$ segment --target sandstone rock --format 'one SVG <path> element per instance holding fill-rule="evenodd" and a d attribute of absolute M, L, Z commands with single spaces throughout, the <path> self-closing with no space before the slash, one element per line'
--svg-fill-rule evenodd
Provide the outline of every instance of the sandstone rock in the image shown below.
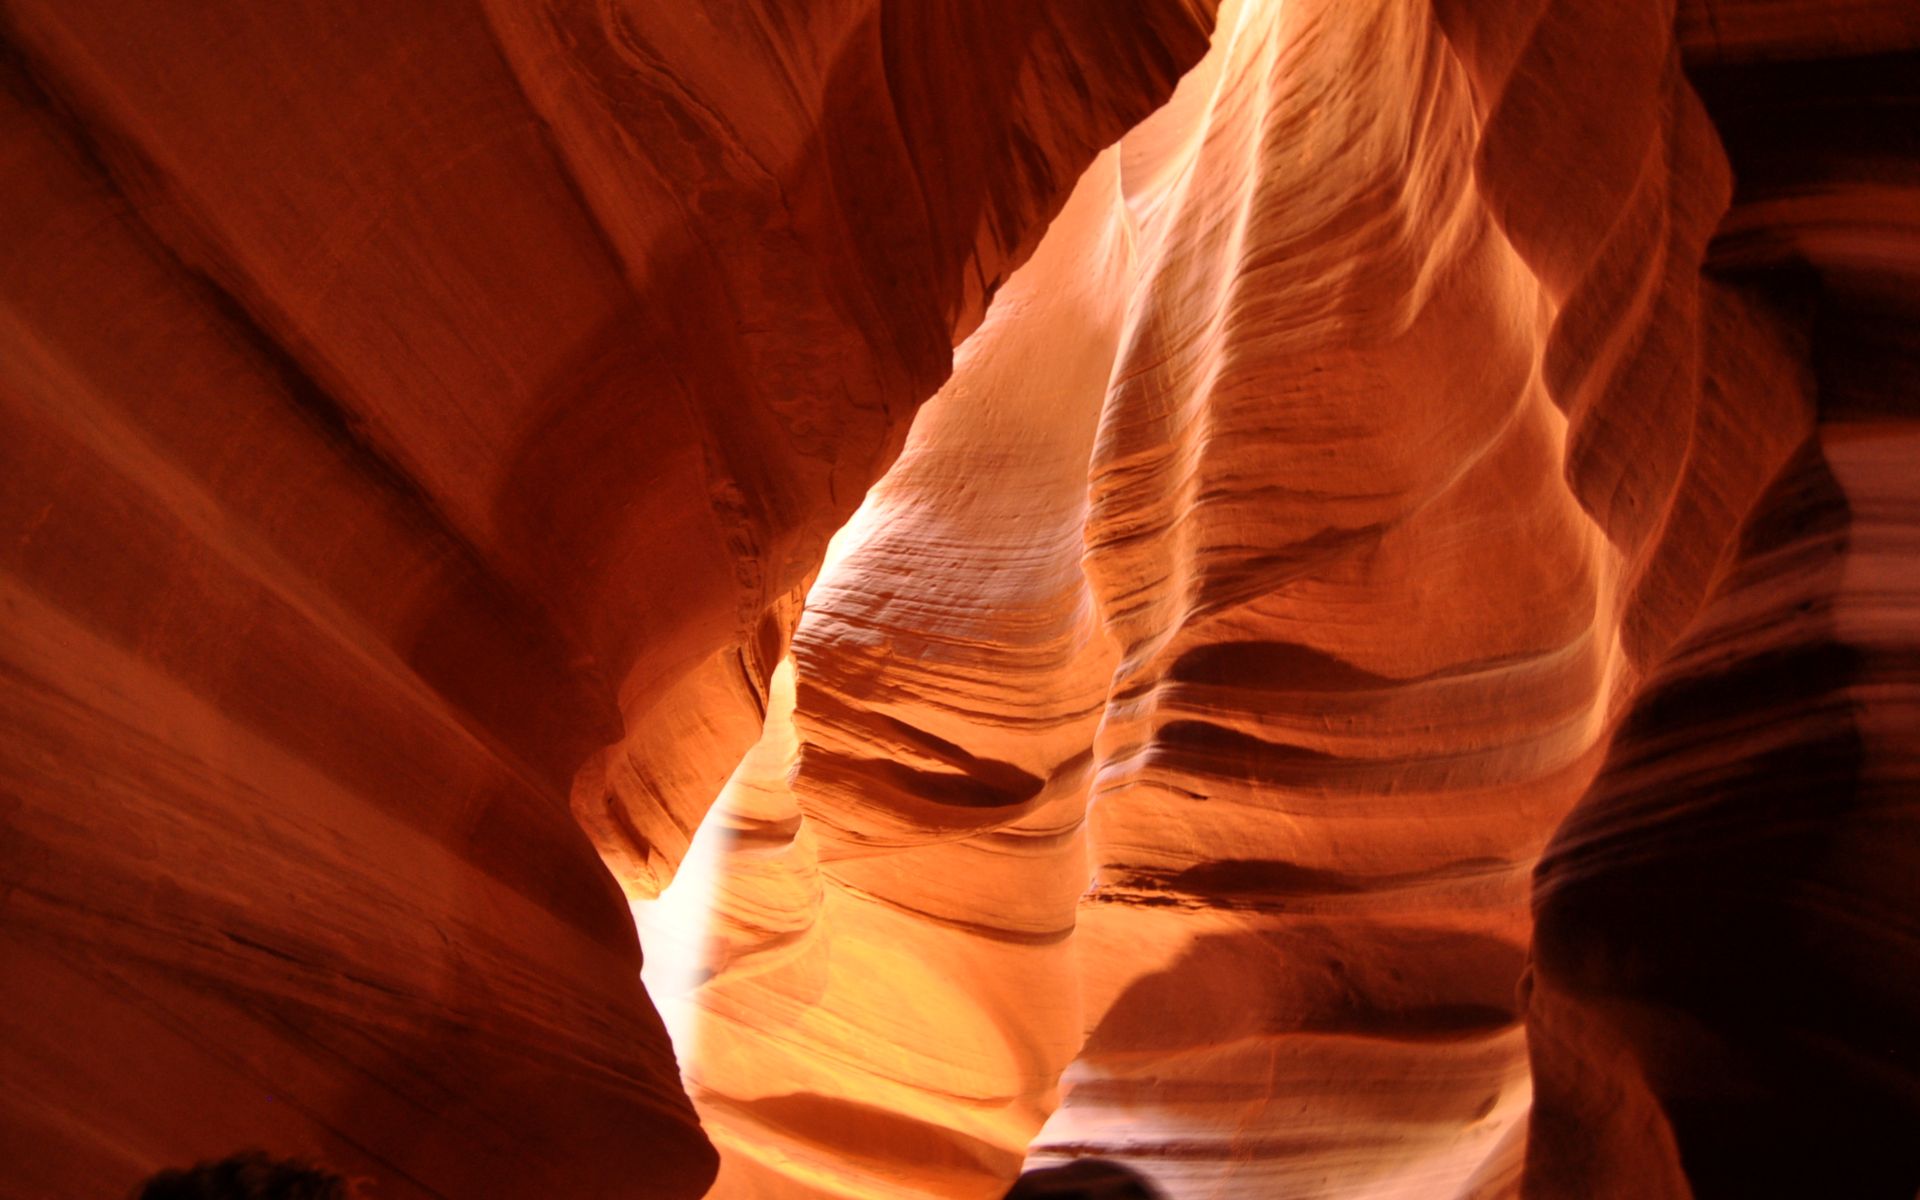
<path fill-rule="evenodd" d="M 989 1194 L 1057 1078 L 1063 1096 L 1028 1160 L 1122 1159 L 1177 1196 L 1753 1196 L 1774 1182 L 1912 1191 L 1913 999 L 1863 966 L 1895 967 L 1912 931 L 1903 757 L 1915 742 L 1896 645 L 1911 645 L 1892 386 L 1902 375 L 1907 213 L 1896 169 L 1858 164 L 1815 188 L 1766 182 L 1814 159 L 1823 125 L 1769 162 L 1774 74 L 1702 80 L 1745 175 L 1736 195 L 1717 132 L 1680 67 L 1779 55 L 1785 37 L 1816 59 L 1857 36 L 1898 44 L 1887 9 L 1836 42 L 1759 6 L 1731 9 L 1710 46 L 1695 15 L 1635 6 L 1316 4 L 1226 6 L 1213 49 L 1165 108 L 1121 141 L 1118 191 L 1098 167 L 984 324 L 819 583 L 797 636 L 797 754 L 777 893 L 743 850 L 720 909 L 763 921 L 765 969 L 729 956 L 702 990 L 696 1097 L 726 1159 L 716 1196 Z M 1850 518 L 1807 482 L 1843 444 L 1878 523 L 1846 650 L 1788 653 L 1797 638 L 1820 643 Z M 1027 482 L 1086 400 L 1058 379 L 1111 347 L 1085 498 Z M 1818 266 L 1820 303 L 1856 318 L 1808 338 L 1803 280 L 1785 287 L 1773 265 L 1792 254 Z M 1875 786 L 1814 752 L 1877 730 Z M 1759 722 L 1785 742 L 1750 768 L 1761 804 L 1725 768 Z M 1080 862 L 1058 840 L 1083 845 L 1093 883 L 1072 919 L 1048 883 Z M 1055 1007 L 1077 999 L 1086 1039 L 1063 1069 Z M 1832 897 L 1755 906 L 1743 888 L 1758 878 Z M 1898 96 L 1892 63 L 1849 92 L 1857 109 Z M 1121 317 L 1088 322 L 1075 290 L 1095 277 Z M 1039 934 L 1072 945 L 1068 975 L 1017 940 Z M 1815 433 L 1815 402 L 1871 429 Z M 1088 259 L 1092 222 L 1126 255 Z M 1742 1129 L 1765 1130 L 1772 1156 L 1735 1149 Z M 1104 636 L 1073 633 L 1089 598 Z M 1028 528 L 1011 541 L 997 522 L 1017 506 Z M 1782 989 L 1779 944 L 1805 977 Z M 1811 827 L 1845 850 L 1798 845 Z M 1084 551 L 1059 531 L 1083 518 Z"/>
<path fill-rule="evenodd" d="M 929 5 L 557 3 L 166 5 L 22 0 L 5 6 L 0 121 L 0 530 L 4 936 L 0 1146 L 7 1195 L 113 1196 L 150 1170 L 259 1144 L 375 1175 L 385 1196 L 697 1196 L 715 1168 L 637 979 L 639 956 L 618 889 L 569 813 L 569 797 L 636 895 L 655 889 L 754 729 L 804 581 L 827 538 L 898 449 L 908 417 L 1093 155 L 1156 105 L 1205 45 L 1207 6 L 1187 0 Z"/>
<path fill-rule="evenodd" d="M 9 0 L 0 17 L 0 811 L 0 1196 L 112 1196 L 152 1169 L 260 1144 L 374 1176 L 384 1196 L 994 1197 L 1061 1164 L 1101 1158 L 1185 1198 L 1911 1197 L 1920 1185 L 1920 833 L 1920 447 L 1911 416 L 1920 374 L 1920 23 L 1897 1 L 1294 0 L 1101 0 L 175 5 Z M 642 991 L 629 904 L 641 927 L 676 1047 Z M 712 900 L 704 929 L 666 925 Z"/>

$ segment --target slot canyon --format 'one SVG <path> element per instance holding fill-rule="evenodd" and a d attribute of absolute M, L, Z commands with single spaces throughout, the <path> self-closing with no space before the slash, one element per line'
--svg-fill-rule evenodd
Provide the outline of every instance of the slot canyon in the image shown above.
<path fill-rule="evenodd" d="M 1168 1200 L 1915 1200 L 1920 1149 L 1920 5 L 1886 0 L 0 0 L 0 1200 L 120 1200 L 157 1172 L 253 1149 L 337 1168 L 380 1200 L 989 1200 L 1071 1164 L 1113 1163 Z"/>

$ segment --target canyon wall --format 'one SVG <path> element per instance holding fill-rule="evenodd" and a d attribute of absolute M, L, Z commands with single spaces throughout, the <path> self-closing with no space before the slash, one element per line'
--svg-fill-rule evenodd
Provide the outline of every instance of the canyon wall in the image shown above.
<path fill-rule="evenodd" d="M 693 1094 L 724 1155 L 717 1197 L 997 1195 L 1024 1140 L 1035 1166 L 1091 1155 L 1128 1162 L 1176 1196 L 1356 1197 L 1908 1195 L 1915 1189 L 1914 896 L 1914 547 L 1909 489 L 1913 232 L 1911 24 L 1886 5 L 1797 17 L 1785 7 L 1293 3 L 1226 5 L 1212 51 L 1164 108 L 1091 170 L 1033 260 L 1015 276 L 819 579 L 796 635 L 794 711 L 776 715 L 748 798 L 726 807 L 710 980 L 694 993 Z M 1088 486 L 1058 486 L 1077 455 Z"/>
<path fill-rule="evenodd" d="M 952 381 L 920 414 L 901 457 L 835 542 L 795 639 L 792 689 L 772 711 L 767 736 L 717 812 L 732 833 L 716 871 L 715 924 L 688 1053 L 690 1084 L 724 1161 L 714 1196 L 999 1196 L 1055 1102 L 1054 1081 L 1081 1043 L 1078 968 L 1070 936 L 1087 876 L 1080 830 L 1095 734 L 1114 660 L 1080 567 L 1088 456 L 1118 334 L 1134 237 L 1113 215 L 1121 202 L 1118 152 L 1108 152 L 1089 170 L 1029 266 L 1010 283 L 958 357 Z"/>
<path fill-rule="evenodd" d="M 1529 1025 L 1538 1095 L 1527 1193 L 1539 1196 L 1907 1195 L 1920 1189 L 1920 1154 L 1908 1133 L 1920 1120 L 1920 885 L 1915 758 L 1920 728 L 1914 646 L 1920 643 L 1914 408 L 1920 378 L 1920 13 L 1896 4 L 1682 3 L 1676 24 L 1683 64 L 1731 164 L 1735 184 L 1703 260 L 1702 398 L 1691 457 L 1702 464 L 1675 502 L 1727 471 L 1723 428 L 1749 438 L 1771 411 L 1754 407 L 1770 380 L 1788 379 L 1812 401 L 1812 426 L 1744 511 L 1689 626 L 1656 657 L 1614 736 L 1604 769 L 1545 855 L 1536 885 L 1537 930 Z M 1756 365 L 1753 320 L 1771 320 L 1790 362 Z"/>
<path fill-rule="evenodd" d="M 990 4 L 162 3 L 17 1 L 0 6 L 0 365 L 0 689 L 4 1000 L 0 1032 L 0 1195 L 117 1196 L 152 1169 L 253 1146 L 321 1156 L 379 1181 L 381 1196 L 698 1196 L 715 1168 L 636 974 L 641 962 L 621 893 L 655 889 L 758 724 L 769 677 L 823 543 L 897 451 L 909 417 L 1093 155 L 1158 104 L 1207 43 L 1205 2 Z"/>
<path fill-rule="evenodd" d="M 130 4 L 4 0 L 0 138 L 0 816 L 0 1197 L 117 1195 L 153 1168 L 260 1144 L 373 1176 L 383 1196 L 700 1196 L 727 1198 L 997 1196 L 1025 1164 L 1116 1158 L 1187 1197 L 1898 1197 L 1920 1188 L 1920 825 L 1920 495 L 1911 399 L 1920 380 L 1920 26 L 1905 3 L 1252 0 L 1206 0 L 745 3 Z M 681 1037 L 683 1093 L 625 910 L 669 881 L 717 792 L 703 870 L 715 904 Z"/>

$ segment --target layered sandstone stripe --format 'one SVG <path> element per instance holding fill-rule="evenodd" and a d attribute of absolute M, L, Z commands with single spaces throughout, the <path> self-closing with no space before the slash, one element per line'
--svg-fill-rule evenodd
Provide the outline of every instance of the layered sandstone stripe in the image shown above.
<path fill-rule="evenodd" d="M 1797 440 L 1721 550 L 1706 603 L 1634 699 L 1599 780 L 1558 835 L 1539 873 L 1536 983 L 1529 1009 L 1540 1103 L 1528 1187 L 1537 1196 L 1825 1194 L 1903 1198 L 1920 1186 L 1920 1152 L 1905 1132 L 1920 1122 L 1920 1004 L 1912 966 L 1920 939 L 1914 756 L 1920 729 L 1915 703 L 1916 577 L 1913 397 L 1920 392 L 1920 155 L 1911 135 L 1920 109 L 1920 21 L 1909 5 L 1865 1 L 1823 6 L 1758 3 L 1681 5 L 1677 26 L 1686 67 L 1729 158 L 1736 183 L 1704 264 L 1716 315 L 1706 331 L 1707 411 L 1722 429 L 1792 431 Z M 1804 392 L 1813 408 L 1770 423 L 1756 401 L 1771 389 Z M 1755 357 L 1754 316 L 1771 319 L 1790 358 Z"/>
<path fill-rule="evenodd" d="M 982 327 L 961 349 L 953 379 L 922 412 L 899 460 L 844 531 L 813 589 L 795 641 L 794 702 L 770 715 L 767 737 L 723 805 L 735 838 L 720 870 L 712 980 L 698 992 L 689 1066 L 694 1096 L 724 1158 L 715 1197 L 1000 1195 L 1055 1101 L 1054 1081 L 1081 1041 L 1076 960 L 1069 940 L 1087 875 L 1081 831 L 1093 738 L 1114 659 L 1080 566 L 1089 458 L 1119 329 L 1133 247 L 1120 190 L 1119 155 L 1109 152 L 1087 173 L 1030 265 L 1001 292 Z"/>
<path fill-rule="evenodd" d="M 1504 1176 L 1523 1141 L 1529 1086 L 1516 993 L 1527 954 L 1527 877 L 1538 849 L 1591 773 L 1609 696 L 1623 681 L 1615 627 L 1605 617 L 1618 562 L 1561 478 L 1566 425 L 1540 369 L 1553 306 L 1479 195 L 1473 172 L 1478 126 L 1471 84 L 1435 17 L 1419 4 L 1247 6 L 1225 42 L 1213 93 L 1178 146 L 1185 159 L 1150 216 L 1156 241 L 1137 286 L 1092 468 L 1087 564 L 1122 652 L 1096 748 L 1092 835 L 1098 875 L 1078 923 L 1090 1035 L 1038 1154 L 1122 1157 L 1180 1196 L 1457 1196 Z"/>

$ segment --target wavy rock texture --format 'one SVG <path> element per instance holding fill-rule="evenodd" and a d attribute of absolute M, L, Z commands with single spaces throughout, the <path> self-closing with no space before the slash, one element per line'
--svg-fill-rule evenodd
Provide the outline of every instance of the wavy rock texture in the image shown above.
<path fill-rule="evenodd" d="M 1907 2 L 1243 0 L 1214 17 L 1205 0 L 1060 0 L 183 5 L 5 0 L 0 108 L 0 816 L 1 1195 L 111 1196 L 154 1167 L 253 1145 L 324 1155 L 400 1196 L 696 1196 L 745 1197 L 997 1196 L 1026 1162 L 1120 1158 L 1178 1197 L 1911 1197 L 1920 1185 L 1920 820 L 1920 499 L 1911 401 L 1920 382 L 1920 31 Z M 702 872 L 716 906 L 681 1034 L 693 1106 L 677 1081 L 622 903 L 656 895 L 718 791 Z"/>
<path fill-rule="evenodd" d="M 1132 239 L 1119 210 L 1119 157 L 1108 153 L 1083 180 L 1028 270 L 1003 291 L 942 392 L 923 411 L 897 464 L 868 497 L 812 591 L 795 645 L 794 702 L 776 707 L 766 737 L 722 807 L 735 834 L 717 882 L 715 978 L 699 991 L 690 1080 L 725 1164 L 714 1196 L 999 1196 L 1054 1102 L 1053 1084 L 1082 1037 L 1071 933 L 1086 874 L 1080 831 L 1093 735 L 1114 661 L 1080 569 L 1086 469 L 1119 329 Z"/>
<path fill-rule="evenodd" d="M 115 1196 L 152 1168 L 254 1145 L 320 1155 L 380 1180 L 382 1196 L 696 1196 L 715 1169 L 636 977 L 639 957 L 617 887 L 568 811 L 570 803 L 633 894 L 654 890 L 759 723 L 771 673 L 822 545 L 901 445 L 907 418 L 1093 155 L 1160 102 L 1206 43 L 1204 3 L 728 4 L 143 4 L 7 2 L 0 136 L 0 578 L 5 1005 L 0 1005 L 0 1191 L 10 1196 Z"/>
<path fill-rule="evenodd" d="M 1673 11 L 1634 5 L 1291 2 L 1226 7 L 1210 57 L 1082 185 L 1034 259 L 1015 276 L 817 584 L 796 636 L 795 709 L 774 721 L 720 870 L 714 977 L 697 991 L 693 1093 L 724 1157 L 718 1196 L 994 1195 L 1041 1113 L 1032 1163 L 1095 1155 L 1129 1161 L 1178 1197 L 1715 1196 L 1912 1193 L 1915 1079 L 1913 746 L 1911 491 L 1901 470 L 1912 359 L 1912 149 L 1893 128 L 1913 111 L 1901 12 L 1868 4 L 1822 18 L 1755 3 Z M 1085 489 L 1057 478 L 1084 455 Z"/>
<path fill-rule="evenodd" d="M 798 749 L 774 886 L 761 837 L 744 838 L 721 888 L 723 942 L 693 1050 L 695 1099 L 724 1154 L 718 1195 L 997 1195 L 1067 1079 L 1068 1098 L 1041 1136 L 1039 1160 L 1087 1152 L 1133 1160 L 1174 1194 L 1448 1195 L 1516 1158 L 1529 1083 L 1515 994 L 1526 952 L 1527 870 L 1593 770 L 1617 651 L 1599 606 L 1616 561 L 1560 479 L 1561 420 L 1534 366 L 1549 308 L 1474 193 L 1472 92 L 1430 15 L 1382 3 L 1354 22 L 1299 3 L 1230 12 L 1213 54 L 1171 104 L 1086 177 L 1035 258 L 1006 291 L 815 587 L 796 640 Z"/>
<path fill-rule="evenodd" d="M 1529 1171 L 1531 1195 L 1838 1195 L 1903 1198 L 1920 1187 L 1920 1155 L 1907 1133 L 1920 1121 L 1920 1000 L 1913 967 L 1920 938 L 1914 755 L 1920 743 L 1913 650 L 1920 637 L 1916 568 L 1913 397 L 1920 386 L 1920 198 L 1915 116 L 1920 114 L 1920 23 L 1908 5 L 1865 3 L 1813 8 L 1760 3 L 1681 8 L 1679 27 L 1686 62 L 1739 181 L 1707 255 L 1708 276 L 1736 283 L 1747 300 L 1787 315 L 1798 383 L 1816 403 L 1816 425 L 1780 466 L 1725 548 L 1704 607 L 1651 673 L 1615 736 L 1602 775 L 1555 839 L 1537 879 L 1536 974 L 1529 1015 L 1541 1101 Z M 1724 303 L 1703 345 L 1726 379 L 1745 373 Z M 1716 396 L 1751 397 L 1762 379 L 1736 390 L 1709 379 L 1708 395 L 1736 422 L 1755 423 L 1751 410 Z"/>

